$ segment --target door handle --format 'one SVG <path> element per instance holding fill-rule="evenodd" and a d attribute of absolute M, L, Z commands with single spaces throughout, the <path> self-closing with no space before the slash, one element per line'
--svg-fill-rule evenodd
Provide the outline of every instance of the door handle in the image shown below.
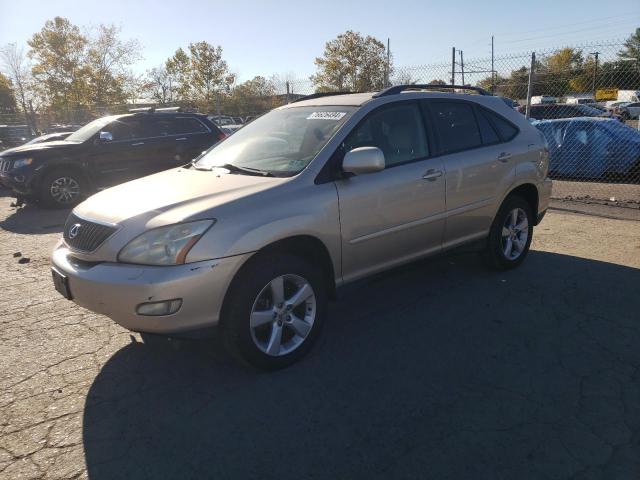
<path fill-rule="evenodd" d="M 503 152 L 497 157 L 498 161 L 505 163 L 509 161 L 509 158 L 510 160 L 512 156 L 511 153 L 505 152 Z"/>
<path fill-rule="evenodd" d="M 144 145 L 145 142 L 138 142 L 131 144 L 131 146 L 137 146 Z"/>
<path fill-rule="evenodd" d="M 180 137 L 182 138 L 177 138 L 176 141 L 184 141 L 188 139 L 185 137 Z"/>
<path fill-rule="evenodd" d="M 443 172 L 439 170 L 431 169 L 424 174 L 422 178 L 429 181 L 435 181 L 438 177 L 442 176 Z"/>

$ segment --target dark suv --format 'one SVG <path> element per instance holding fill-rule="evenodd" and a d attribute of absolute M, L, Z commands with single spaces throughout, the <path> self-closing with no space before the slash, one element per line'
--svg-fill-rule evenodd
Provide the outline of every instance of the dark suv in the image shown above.
<path fill-rule="evenodd" d="M 91 122 L 72 134 L 64 140 L 18 147 L 0 153 L 0 182 L 14 191 L 19 201 L 23 199 L 33 199 L 48 207 L 63 207 L 72 206 L 91 193 L 113 185 L 185 164 L 226 136 L 221 130 L 203 115 L 177 112 L 162 112 L 150 111 L 104 117 Z"/>

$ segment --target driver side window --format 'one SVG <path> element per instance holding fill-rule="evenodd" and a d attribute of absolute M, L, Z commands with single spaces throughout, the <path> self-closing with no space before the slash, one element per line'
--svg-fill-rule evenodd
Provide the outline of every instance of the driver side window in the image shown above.
<path fill-rule="evenodd" d="M 383 107 L 370 113 L 349 135 L 343 143 L 344 153 L 358 147 L 371 146 L 380 148 L 385 156 L 385 162 L 387 167 L 420 159 L 425 158 L 429 155 L 426 135 L 418 105 L 414 103 L 404 102 Z"/>
<path fill-rule="evenodd" d="M 113 141 L 122 141 L 133 140 L 147 137 L 143 123 L 140 118 L 123 118 L 114 121 L 102 130 L 111 132 L 113 137 Z"/>

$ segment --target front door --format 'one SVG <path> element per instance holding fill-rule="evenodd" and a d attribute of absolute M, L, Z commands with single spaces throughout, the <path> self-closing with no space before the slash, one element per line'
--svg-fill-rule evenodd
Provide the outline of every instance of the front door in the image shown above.
<path fill-rule="evenodd" d="M 343 153 L 361 146 L 374 146 L 380 148 L 385 155 L 386 168 L 380 172 L 349 177 L 335 182 L 339 199 L 342 240 L 343 280 L 349 281 L 409 260 L 440 250 L 444 228 L 445 194 L 444 170 L 441 159 L 430 157 L 430 150 L 422 115 L 418 103 L 411 101 L 404 101 L 381 107 L 370 113 L 350 134 L 342 145 Z"/>
<path fill-rule="evenodd" d="M 111 133 L 112 141 L 100 141 L 98 133 L 91 149 L 87 156 L 87 160 L 94 182 L 98 188 L 103 188 L 124 182 L 144 175 L 144 162 L 147 156 L 146 142 L 148 134 L 140 116 L 132 116 L 117 119 L 104 127 L 101 131 Z"/>

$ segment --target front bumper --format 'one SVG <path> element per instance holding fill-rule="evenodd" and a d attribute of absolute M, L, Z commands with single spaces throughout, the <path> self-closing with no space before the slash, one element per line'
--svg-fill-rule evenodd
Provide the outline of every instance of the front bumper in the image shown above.
<path fill-rule="evenodd" d="M 220 313 L 225 294 L 233 278 L 241 266 L 251 254 L 247 254 L 175 266 L 144 266 L 105 262 L 101 263 L 82 262 L 74 258 L 71 251 L 63 245 L 53 251 L 52 260 L 53 267 L 67 277 L 72 298 L 75 303 L 92 311 L 109 317 L 122 326 L 133 331 L 166 334 L 171 334 L 203 329 L 217 325 L 220 319 Z M 176 313 L 164 316 L 144 316 L 136 314 L 136 307 L 142 303 L 161 301 L 182 298 L 182 306 Z"/>
<path fill-rule="evenodd" d="M 8 188 L 21 195 L 29 195 L 33 194 L 33 184 L 34 174 L 29 171 L 23 172 L 19 170 L 11 170 L 0 173 L 0 184 Z"/>

